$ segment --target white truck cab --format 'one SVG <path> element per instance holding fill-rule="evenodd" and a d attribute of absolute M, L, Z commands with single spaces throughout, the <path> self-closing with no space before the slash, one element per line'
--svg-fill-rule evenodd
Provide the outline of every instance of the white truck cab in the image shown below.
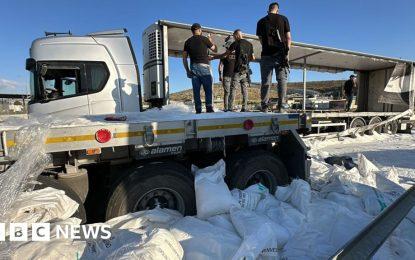
<path fill-rule="evenodd" d="M 26 69 L 30 71 L 31 77 L 30 83 L 31 99 L 29 106 L 29 113 L 63 115 L 92 115 L 125 112 L 136 112 L 141 110 L 141 97 L 138 65 L 129 38 L 126 34 L 126 29 L 92 33 L 85 36 L 60 35 L 54 34 L 36 40 L 32 43 L 30 51 L 30 58 L 26 60 Z"/>

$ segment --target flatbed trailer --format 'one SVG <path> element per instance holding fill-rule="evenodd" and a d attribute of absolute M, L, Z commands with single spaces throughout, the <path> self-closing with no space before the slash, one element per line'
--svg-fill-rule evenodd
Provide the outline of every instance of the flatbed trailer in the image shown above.
<path fill-rule="evenodd" d="M 310 163 L 307 157 L 307 149 L 296 131 L 307 128 L 307 121 L 301 114 L 249 113 L 228 113 L 222 112 L 198 115 L 191 113 L 178 113 L 162 110 L 111 116 L 111 120 L 121 119 L 126 121 L 105 121 L 106 116 L 90 116 L 86 118 L 66 120 L 64 124 L 52 122 L 49 126 L 45 143 L 45 152 L 51 155 L 52 160 L 44 172 L 60 181 L 60 187 L 71 188 L 83 202 L 88 194 L 88 186 L 97 184 L 88 182 L 87 173 L 84 168 L 96 164 L 103 165 L 107 168 L 114 169 L 110 175 L 111 188 L 106 213 L 108 219 L 128 212 L 150 208 L 160 204 L 165 207 L 174 208 L 185 214 L 193 214 L 195 209 L 193 183 L 190 168 L 191 164 L 207 165 L 225 157 L 230 169 L 227 173 L 228 184 L 232 187 L 243 188 L 255 182 L 261 182 L 273 191 L 276 185 L 286 184 L 291 178 L 308 179 Z M 28 131 L 17 127 L 3 127 L 1 131 L 0 162 L 3 166 L 12 167 L 13 161 L 18 160 L 18 152 L 21 152 L 22 138 L 18 131 Z M 158 198 L 156 203 L 153 198 Z"/>
<path fill-rule="evenodd" d="M 335 132 L 344 131 L 350 128 L 359 127 L 379 123 L 397 115 L 401 112 L 339 112 L 325 111 L 317 112 L 313 111 L 308 113 L 312 122 L 311 127 L 314 133 L 319 134 L 323 132 Z M 385 125 L 384 127 L 379 127 L 375 129 L 378 133 L 387 132 L 395 133 L 399 131 L 404 132 L 410 132 L 414 120 L 409 117 L 405 117 Z M 373 130 L 366 133 L 372 134 Z"/>

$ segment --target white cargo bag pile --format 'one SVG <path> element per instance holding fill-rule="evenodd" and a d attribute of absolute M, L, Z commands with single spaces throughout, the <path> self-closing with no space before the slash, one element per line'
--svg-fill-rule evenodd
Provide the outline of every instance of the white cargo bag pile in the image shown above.
<path fill-rule="evenodd" d="M 230 191 L 224 180 L 226 166 L 223 160 L 212 166 L 202 169 L 194 167 L 197 216 L 184 217 L 176 211 L 158 208 L 129 214 L 112 219 L 106 222 L 91 225 L 109 227 L 112 233 L 110 239 L 59 239 L 53 238 L 48 242 L 22 242 L 9 244 L 7 249 L 12 259 L 47 258 L 74 259 L 78 258 L 91 259 L 248 259 L 327 259 L 370 222 L 378 214 L 405 190 L 398 184 L 395 169 L 384 173 L 360 154 L 357 167 L 348 171 L 342 167 L 329 165 L 314 157 L 312 168 L 313 191 L 308 183 L 295 178 L 289 186 L 277 186 L 275 194 L 270 194 L 267 188 L 260 184 L 253 185 L 243 190 L 237 189 Z M 51 223 L 51 229 L 55 229 L 57 225 L 79 225 L 80 219 L 70 218 L 76 210 L 76 203 L 59 191 L 48 188 L 43 190 L 23 194 L 15 204 L 10 217 L 13 221 L 42 222 L 46 221 Z M 415 215 L 411 212 L 379 250 L 373 259 L 412 259 L 415 254 Z"/>
<path fill-rule="evenodd" d="M 12 208 L 15 215 L 10 218 L 14 221 L 18 220 L 34 222 L 50 222 L 51 236 L 50 241 L 31 241 L 30 232 L 28 242 L 8 242 L 2 245 L 2 257 L 14 259 L 89 259 L 164 259 L 169 260 L 182 259 L 184 254 L 183 249 L 169 229 L 172 224 L 182 218 L 181 214 L 172 210 L 158 208 L 151 210 L 132 213 L 112 219 L 104 223 L 79 226 L 81 219 L 69 218 L 79 206 L 62 192 L 51 188 L 44 189 L 22 194 Z M 77 239 L 59 238 L 55 236 L 58 224 L 61 229 L 65 229 L 65 226 L 83 228 L 87 229 L 93 226 L 107 226 L 111 233 L 109 239 L 99 238 L 81 238 Z"/>

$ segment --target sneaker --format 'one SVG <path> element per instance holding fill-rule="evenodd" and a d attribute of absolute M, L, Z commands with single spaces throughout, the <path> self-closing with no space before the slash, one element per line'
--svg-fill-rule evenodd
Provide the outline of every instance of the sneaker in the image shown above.
<path fill-rule="evenodd" d="M 196 109 L 196 114 L 201 114 L 202 113 L 201 109 Z"/>
<path fill-rule="evenodd" d="M 250 112 L 244 108 L 243 108 L 239 111 L 242 112 Z"/>
<path fill-rule="evenodd" d="M 215 111 L 214 112 L 213 107 L 209 106 L 206 108 L 206 112 L 209 113 L 214 113 Z"/>

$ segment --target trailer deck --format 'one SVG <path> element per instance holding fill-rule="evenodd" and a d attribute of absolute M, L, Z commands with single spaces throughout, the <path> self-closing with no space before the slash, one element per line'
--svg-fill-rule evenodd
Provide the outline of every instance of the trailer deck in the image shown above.
<path fill-rule="evenodd" d="M 313 111 L 310 116 L 314 119 L 335 118 L 349 118 L 358 117 L 373 117 L 378 116 L 385 117 L 389 117 L 397 115 L 400 112 L 331 112 L 333 111 L 327 112 L 323 112 Z"/>
<path fill-rule="evenodd" d="M 114 122 L 105 121 L 105 116 L 91 116 L 51 124 L 45 143 L 45 152 L 50 153 L 106 148 L 110 147 L 133 146 L 137 148 L 184 144 L 188 139 L 215 138 L 223 138 L 227 136 L 247 135 L 250 142 L 261 142 L 261 139 L 268 141 L 273 138 L 278 138 L 279 131 L 295 131 L 302 128 L 306 128 L 309 123 L 299 114 L 253 113 L 220 112 L 209 114 L 180 113 L 159 110 L 152 113 L 151 111 L 142 113 L 128 113 L 126 121 Z M 18 128 L 10 129 L 1 132 L 4 145 L 4 155 L 14 158 L 14 149 L 19 141 L 16 139 Z M 100 134 L 107 135 L 107 141 L 98 140 Z"/>

